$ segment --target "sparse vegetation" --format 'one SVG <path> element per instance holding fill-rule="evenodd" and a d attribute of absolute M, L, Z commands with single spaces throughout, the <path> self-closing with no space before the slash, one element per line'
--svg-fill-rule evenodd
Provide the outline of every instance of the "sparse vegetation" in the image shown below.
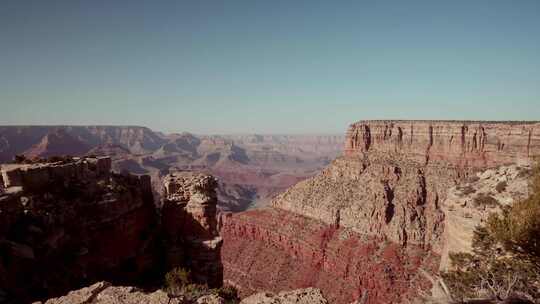
<path fill-rule="evenodd" d="M 512 299 L 521 299 L 522 303 L 540 303 L 540 169 L 535 169 L 531 186 L 531 194 L 528 199 L 516 203 L 510 207 L 504 207 L 501 214 L 491 214 L 485 226 L 477 227 L 474 232 L 472 247 L 472 253 L 456 253 L 450 255 L 453 269 L 443 274 L 443 278 L 451 291 L 453 299 L 459 303 L 465 303 L 468 298 L 489 298 L 495 301 L 508 301 Z M 484 197 L 479 203 L 483 204 L 490 202 Z"/>
<path fill-rule="evenodd" d="M 496 186 L 496 191 L 499 193 L 501 193 L 505 191 L 508 185 L 506 181 L 503 181 L 499 182 Z"/>
<path fill-rule="evenodd" d="M 220 296 L 225 300 L 227 304 L 234 304 L 239 303 L 238 291 L 233 286 L 223 286 L 217 289 L 211 289 L 206 285 L 193 283 L 191 279 L 191 275 L 190 271 L 180 267 L 177 267 L 168 272 L 165 276 L 165 285 L 164 289 L 171 298 L 183 297 L 184 303 L 194 303 L 200 297 L 211 294 Z"/>
<path fill-rule="evenodd" d="M 483 206 L 491 208 L 496 206 L 499 204 L 497 200 L 492 196 L 490 194 L 480 193 L 474 197 L 473 202 L 475 206 Z"/>

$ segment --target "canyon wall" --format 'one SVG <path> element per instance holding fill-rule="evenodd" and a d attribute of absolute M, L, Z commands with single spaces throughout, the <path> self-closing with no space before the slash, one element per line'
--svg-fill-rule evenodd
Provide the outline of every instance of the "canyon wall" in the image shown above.
<path fill-rule="evenodd" d="M 125 284 L 148 287 L 162 284 L 165 271 L 178 266 L 192 270 L 195 281 L 217 287 L 223 283 L 220 256 L 221 239 L 216 235 L 216 181 L 210 176 L 181 173 L 176 176 L 170 176 L 165 185 L 167 192 L 165 206 L 161 212 L 161 222 L 154 202 L 150 177 L 145 175 L 117 174 L 111 172 L 111 159 L 107 157 L 71 158 L 50 163 L 10 164 L 1 166 L 0 209 L 0 292 L 18 303 L 61 295 L 68 291 L 103 279 L 116 284 Z"/>
<path fill-rule="evenodd" d="M 331 303 L 348 303 L 367 293 L 366 303 L 399 303 L 418 298 L 420 290 L 427 290 L 430 285 L 429 276 L 437 272 L 445 241 L 444 229 L 445 217 L 440 204 L 447 198 L 447 190 L 479 170 L 511 163 L 530 164 L 535 156 L 540 155 L 540 123 L 496 123 L 417 121 L 365 121 L 352 124 L 347 133 L 344 156 L 336 159 L 325 169 L 313 178 L 300 182 L 274 199 L 271 208 L 224 216 L 221 230 L 224 240 L 223 255 L 225 280 L 236 285 L 246 294 L 265 289 L 274 291 L 310 286 L 320 288 Z M 388 269 L 379 269 L 383 265 L 388 265 Z"/>
<path fill-rule="evenodd" d="M 152 270 L 155 256 L 155 231 L 158 222 L 153 202 L 150 181 L 147 176 L 114 175 L 110 173 L 110 158 L 89 158 L 71 162 L 59 162 L 50 164 L 2 165 L 2 171 L 5 193 L 0 195 L 0 288 L 20 301 L 59 294 L 81 284 L 99 278 L 136 283 L 140 276 Z"/>
<path fill-rule="evenodd" d="M 540 122 L 491 122 L 457 121 L 361 121 L 351 125 L 347 132 L 344 154 L 348 156 L 357 155 L 363 152 L 376 151 L 392 154 L 402 154 L 420 164 L 438 163 L 460 167 L 486 168 L 505 164 L 522 163 L 528 163 L 536 155 L 540 155 Z"/>
<path fill-rule="evenodd" d="M 30 157 L 44 157 L 64 155 L 70 155 L 77 156 L 82 155 L 97 146 L 108 145 L 112 144 L 121 146 L 127 149 L 130 153 L 138 154 L 151 152 L 156 150 L 167 141 L 151 130 L 145 127 L 135 126 L 0 126 L 0 163 L 4 162 L 11 161 L 15 155 L 24 154 Z"/>

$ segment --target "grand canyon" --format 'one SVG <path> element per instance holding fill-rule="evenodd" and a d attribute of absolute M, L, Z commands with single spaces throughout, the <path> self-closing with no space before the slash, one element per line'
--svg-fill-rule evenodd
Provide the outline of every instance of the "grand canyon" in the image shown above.
<path fill-rule="evenodd" d="M 0 12 L 0 304 L 540 304 L 540 0 L 368 1 L 200 1 L 196 0 L 150 1 L 2 0 Z"/>
<path fill-rule="evenodd" d="M 351 124 L 344 135 L 247 135 L 197 136 L 185 133 L 167 135 L 142 127 L 67 126 L 0 126 L 0 159 L 3 163 L 0 188 L 0 300 L 8 303 L 41 301 L 45 303 L 185 303 L 161 290 L 164 272 L 175 267 L 189 269 L 193 281 L 214 288 L 233 285 L 244 303 L 428 303 L 452 303 L 440 274 L 450 268 L 449 255 L 453 252 L 472 252 L 473 228 L 486 221 L 488 215 L 527 197 L 534 160 L 540 156 L 540 122 L 366 120 Z M 216 293 L 194 299 L 200 303 L 225 303 Z M 473 203 L 481 195 L 488 195 L 499 203 L 489 207 Z M 503 181 L 504 189 L 497 187 Z"/>

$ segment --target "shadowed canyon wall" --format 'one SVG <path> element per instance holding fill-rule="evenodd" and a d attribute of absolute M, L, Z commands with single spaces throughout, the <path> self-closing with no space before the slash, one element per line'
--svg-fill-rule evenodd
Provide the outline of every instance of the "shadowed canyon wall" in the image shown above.
<path fill-rule="evenodd" d="M 146 286 L 161 285 L 164 273 L 169 268 L 179 266 L 196 269 L 194 281 L 220 287 L 222 280 L 220 253 L 221 240 L 216 235 L 216 182 L 211 176 L 180 174 L 179 178 L 170 177 L 166 186 L 168 192 L 166 207 L 161 212 L 161 222 L 153 200 L 150 176 L 111 173 L 111 158 L 67 159 L 51 163 L 17 164 L 1 165 L 2 183 L 0 187 L 0 290 L 10 299 L 23 303 L 31 300 L 49 298 L 100 280 L 106 280 L 114 283 Z"/>

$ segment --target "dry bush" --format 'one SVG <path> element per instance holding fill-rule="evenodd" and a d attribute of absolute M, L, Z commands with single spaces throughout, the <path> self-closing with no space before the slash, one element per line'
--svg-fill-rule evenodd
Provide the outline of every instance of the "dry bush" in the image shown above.
<path fill-rule="evenodd" d="M 478 195 L 474 197 L 473 202 L 475 206 L 479 206 L 494 207 L 498 205 L 499 204 L 497 200 L 492 196 L 490 194 L 480 193 Z"/>
<path fill-rule="evenodd" d="M 475 228 L 472 245 L 473 253 L 450 254 L 453 270 L 443 273 L 443 277 L 456 300 L 461 301 L 468 298 L 483 297 L 488 297 L 497 301 L 504 301 L 513 298 L 519 298 L 534 303 L 540 303 L 540 259 L 540 170 L 536 169 L 531 184 L 531 194 L 529 198 L 504 208 L 502 214 L 491 214 L 486 225 Z M 485 204 L 488 200 L 484 198 L 481 203 Z"/>

